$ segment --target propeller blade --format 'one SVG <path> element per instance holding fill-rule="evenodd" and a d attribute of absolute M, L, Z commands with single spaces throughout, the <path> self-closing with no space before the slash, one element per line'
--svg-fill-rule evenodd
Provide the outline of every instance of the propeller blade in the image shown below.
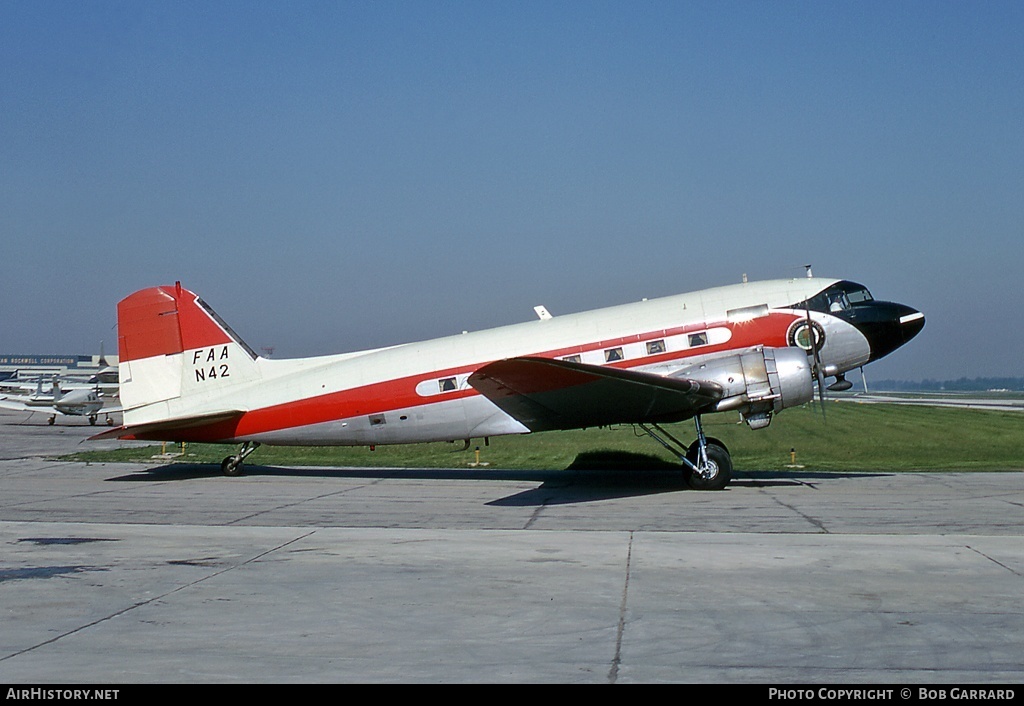
<path fill-rule="evenodd" d="M 817 383 L 819 400 L 821 407 L 822 420 L 826 422 L 825 395 L 825 388 L 823 372 L 816 339 L 815 330 L 812 324 L 812 319 L 810 314 L 809 305 L 805 303 L 805 312 L 807 324 L 807 330 L 809 346 L 810 347 L 809 354 L 812 358 L 812 370 Z"/>

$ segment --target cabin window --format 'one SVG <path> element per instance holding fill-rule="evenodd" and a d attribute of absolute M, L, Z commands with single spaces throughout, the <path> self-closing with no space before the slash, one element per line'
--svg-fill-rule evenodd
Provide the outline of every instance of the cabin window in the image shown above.
<path fill-rule="evenodd" d="M 688 335 L 688 343 L 689 347 L 694 347 L 703 346 L 708 344 L 708 335 L 706 331 L 690 334 Z"/>
<path fill-rule="evenodd" d="M 452 393 L 468 389 L 467 381 L 469 373 L 454 376 L 450 376 L 442 378 L 434 378 L 423 380 L 417 383 L 415 390 L 416 394 L 422 397 L 430 397 L 435 395 Z"/>
<path fill-rule="evenodd" d="M 653 355 L 663 353 L 666 351 L 665 340 L 658 340 L 646 342 L 647 355 Z"/>
<path fill-rule="evenodd" d="M 607 349 L 604 352 L 606 362 L 613 362 L 620 361 L 624 359 L 623 349 L 620 347 Z"/>
<path fill-rule="evenodd" d="M 577 354 L 578 355 L 571 355 L 562 357 L 561 360 L 568 362 L 577 363 L 581 363 L 581 356 Z"/>

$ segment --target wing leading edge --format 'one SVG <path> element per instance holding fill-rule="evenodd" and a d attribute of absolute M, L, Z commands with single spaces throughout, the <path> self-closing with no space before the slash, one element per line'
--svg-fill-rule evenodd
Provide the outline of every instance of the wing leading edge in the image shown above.
<path fill-rule="evenodd" d="M 500 408 L 532 431 L 562 430 L 630 423 L 679 421 L 691 417 L 723 396 L 723 388 L 715 383 L 544 358 L 518 357 L 494 362 L 482 367 L 469 377 L 468 383 Z"/>

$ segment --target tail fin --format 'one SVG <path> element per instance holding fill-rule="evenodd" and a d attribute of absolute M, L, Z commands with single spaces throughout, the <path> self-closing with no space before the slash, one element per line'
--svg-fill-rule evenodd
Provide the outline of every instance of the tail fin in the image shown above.
<path fill-rule="evenodd" d="M 161 286 L 138 291 L 118 303 L 118 315 L 120 397 L 127 426 L 202 415 L 217 411 L 218 394 L 239 384 L 258 379 L 257 356 L 206 303 L 179 283 L 172 286 Z"/>

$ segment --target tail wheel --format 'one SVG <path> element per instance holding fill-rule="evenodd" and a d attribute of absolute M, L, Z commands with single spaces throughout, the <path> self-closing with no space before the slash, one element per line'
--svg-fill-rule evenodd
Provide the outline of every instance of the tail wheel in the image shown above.
<path fill-rule="evenodd" d="M 242 464 L 241 460 L 234 456 L 228 456 L 222 461 L 221 468 L 223 475 L 231 477 L 234 477 L 242 475 Z"/>
<path fill-rule="evenodd" d="M 260 442 L 249 441 L 245 441 L 242 445 L 237 455 L 227 457 L 222 461 L 221 468 L 223 475 L 232 477 L 242 475 L 243 461 L 260 446 Z"/>
<path fill-rule="evenodd" d="M 686 465 L 685 470 L 688 484 L 694 490 L 720 490 L 725 488 L 731 480 L 733 467 L 731 457 L 725 448 L 709 441 L 706 446 L 707 463 L 702 465 L 700 461 L 700 451 L 699 444 L 695 442 L 688 448 L 686 456 L 688 460 L 696 466 L 700 472 L 695 471 Z"/>

